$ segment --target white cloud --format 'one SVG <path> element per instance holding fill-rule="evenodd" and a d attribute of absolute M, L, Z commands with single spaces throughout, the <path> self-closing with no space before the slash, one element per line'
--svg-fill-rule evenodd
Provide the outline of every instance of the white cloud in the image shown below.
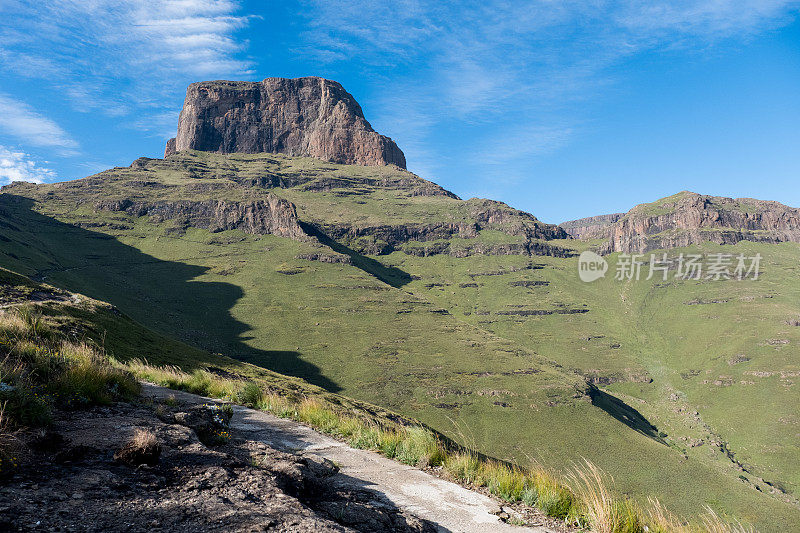
<path fill-rule="evenodd" d="M 796 15 L 798 2 L 782 0 L 686 0 L 651 2 L 642 2 L 634 0 L 626 0 L 613 15 L 614 21 L 623 27 L 645 36 L 661 31 L 685 34 L 711 39 L 745 34 L 771 26 L 784 24 Z"/>
<path fill-rule="evenodd" d="M 54 122 L 38 113 L 28 105 L 0 93 L 0 130 L 3 134 L 15 137 L 27 145 L 54 148 L 64 155 L 74 155 L 78 146 L 77 142 L 70 137 L 63 129 Z"/>
<path fill-rule="evenodd" d="M 249 23 L 249 17 L 236 15 L 240 8 L 239 0 L 55 0 L 34 3 L 6 0 L 0 4 L 0 68 L 21 76 L 41 78 L 67 98 L 76 110 L 84 112 L 99 112 L 115 118 L 136 113 L 139 122 L 150 114 L 156 115 L 180 105 L 180 95 L 188 84 L 201 78 L 241 78 L 252 74 L 252 61 L 242 57 L 247 46 L 236 34 Z M 161 124 L 153 128 L 161 131 Z"/>
<path fill-rule="evenodd" d="M 21 151 L 14 151 L 3 146 L 0 146 L 0 185 L 5 185 L 15 181 L 24 181 L 36 183 L 41 183 L 52 180 L 56 178 L 55 172 L 50 169 L 38 166 L 38 164 L 30 159 L 29 155 Z"/>

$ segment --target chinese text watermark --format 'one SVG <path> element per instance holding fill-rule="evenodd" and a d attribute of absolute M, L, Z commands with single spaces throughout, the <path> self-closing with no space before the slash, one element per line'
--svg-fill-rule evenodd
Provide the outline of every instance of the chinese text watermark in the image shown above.
<path fill-rule="evenodd" d="M 667 253 L 652 254 L 618 254 L 614 268 L 614 279 L 618 281 L 660 280 L 665 281 L 669 279 L 696 280 L 755 280 L 759 278 L 762 257 L 760 253 L 750 256 L 722 253 L 700 254 L 687 254 L 681 253 L 676 257 L 669 257 Z M 605 276 L 610 267 L 607 260 L 594 252 L 587 251 L 580 254 L 578 266 L 580 280 L 587 282 L 591 282 Z"/>

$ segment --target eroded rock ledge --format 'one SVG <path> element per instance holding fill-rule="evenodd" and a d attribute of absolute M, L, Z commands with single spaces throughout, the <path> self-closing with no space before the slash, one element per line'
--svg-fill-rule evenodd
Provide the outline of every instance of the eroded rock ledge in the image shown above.
<path fill-rule="evenodd" d="M 562 225 L 572 236 L 584 239 L 603 238 L 609 239 L 600 249 L 601 253 L 623 252 L 628 253 L 644 253 L 652 250 L 682 247 L 705 242 L 720 244 L 735 244 L 741 241 L 748 241 L 772 243 L 789 242 L 800 242 L 800 210 L 776 202 L 744 198 L 735 199 L 726 197 L 710 196 L 685 191 L 652 203 L 638 205 L 623 215 L 607 215 L 569 222 Z"/>
<path fill-rule="evenodd" d="M 96 204 L 96 208 L 111 211 L 123 211 L 133 216 L 151 216 L 156 223 L 167 220 L 185 221 L 185 225 L 205 229 L 213 232 L 238 229 L 250 234 L 259 235 L 272 234 L 297 240 L 306 240 L 306 236 L 299 224 L 295 206 L 290 201 L 266 194 L 263 199 L 240 202 L 233 202 L 218 200 L 167 202 L 145 202 L 128 200 L 102 201 Z"/>

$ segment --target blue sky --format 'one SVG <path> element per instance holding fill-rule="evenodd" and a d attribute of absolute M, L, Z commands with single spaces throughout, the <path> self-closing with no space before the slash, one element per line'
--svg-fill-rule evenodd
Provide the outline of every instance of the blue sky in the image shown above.
<path fill-rule="evenodd" d="M 568 0 L 428 2 L 173 0 L 56 0 L 37 2 L 0 0 L 0 184 L 19 179 L 46 182 L 79 178 L 113 166 L 125 166 L 140 156 L 161 157 L 165 140 L 174 134 L 186 86 L 190 81 L 316 75 L 338 80 L 357 98 L 375 129 L 393 138 L 405 152 L 410 170 L 465 197 L 480 196 L 502 200 L 550 222 L 618 211 L 686 189 L 708 194 L 764 198 L 800 207 L 800 1 L 761 0 L 583 1 Z"/>

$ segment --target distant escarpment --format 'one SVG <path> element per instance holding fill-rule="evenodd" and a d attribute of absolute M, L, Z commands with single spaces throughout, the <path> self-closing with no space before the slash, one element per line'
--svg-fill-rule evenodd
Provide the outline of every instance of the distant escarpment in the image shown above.
<path fill-rule="evenodd" d="M 611 225 L 622 217 L 625 213 L 616 213 L 612 214 L 602 215 L 579 219 L 566 222 L 559 224 L 572 238 L 587 240 L 602 238 L 608 238 Z"/>
<path fill-rule="evenodd" d="M 411 221 L 398 224 L 365 224 L 331 223 L 324 220 L 312 221 L 319 231 L 363 254 L 380 255 L 400 250 L 412 255 L 425 256 L 444 254 L 460 257 L 475 255 L 537 255 L 568 256 L 573 252 L 541 241 L 569 238 L 561 227 L 543 223 L 528 213 L 514 209 L 501 202 L 482 199 L 472 199 L 465 201 L 459 201 L 450 206 L 453 215 L 458 215 L 461 221 Z M 485 229 L 508 237 L 501 238 L 496 242 L 477 239 Z"/>
<path fill-rule="evenodd" d="M 308 156 L 335 163 L 367 166 L 394 165 L 405 169 L 406 163 L 404 154 L 391 139 L 374 131 L 354 98 L 337 82 L 317 77 L 305 77 L 296 79 L 268 78 L 260 82 L 212 81 L 193 83 L 188 87 L 175 138 L 166 143 L 165 157 L 188 149 L 224 153 L 280 153 L 292 156 Z"/>
<path fill-rule="evenodd" d="M 788 207 L 777 202 L 742 198 L 736 199 L 702 195 L 690 192 L 682 192 L 650 204 L 642 204 L 634 208 L 607 228 L 608 242 L 602 247 L 601 252 L 643 253 L 651 250 L 680 247 L 706 242 L 721 244 L 734 244 L 741 241 L 751 241 L 772 243 L 789 242 L 800 242 L 800 209 Z"/>

